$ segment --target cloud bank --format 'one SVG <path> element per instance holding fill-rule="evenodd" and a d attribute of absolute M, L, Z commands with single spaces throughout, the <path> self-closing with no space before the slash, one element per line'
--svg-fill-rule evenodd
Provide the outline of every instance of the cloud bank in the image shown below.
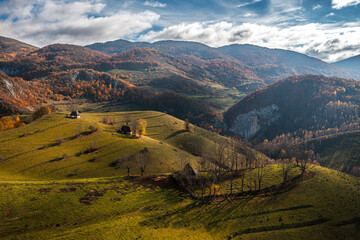
<path fill-rule="evenodd" d="M 358 40 L 360 29 L 360 22 L 349 23 L 344 25 L 312 23 L 302 25 L 288 26 L 273 26 L 251 23 L 243 23 L 238 25 L 225 21 L 219 22 L 198 22 L 187 24 L 181 24 L 168 27 L 160 31 L 150 31 L 139 38 L 144 41 L 148 41 L 152 42 L 162 40 L 180 40 L 197 41 L 215 47 L 232 44 L 252 44 L 272 48 L 279 48 L 292 50 L 296 51 L 331 62 L 352 56 L 356 53 L 360 55 L 360 44 Z"/>
<path fill-rule="evenodd" d="M 15 0 L 7 2 L 0 7 L 0 16 L 6 16 L 5 20 L 0 20 L 0 31 L 3 35 L 21 40 L 23 39 L 30 43 L 38 46 L 42 46 L 53 43 L 70 43 L 83 45 L 95 42 L 113 40 L 125 37 L 133 37 L 147 29 L 152 28 L 154 22 L 161 16 L 151 11 L 133 12 L 129 10 L 121 10 L 109 12 L 105 11 L 106 4 L 98 1 L 79 1 L 71 2 L 55 0 L 35 0 L 27 1 Z"/>
<path fill-rule="evenodd" d="M 354 6 L 360 4 L 360 0 L 332 0 L 332 8 L 336 9 L 340 9 L 345 7 Z"/>
<path fill-rule="evenodd" d="M 153 42 L 160 40 L 175 40 L 196 41 L 216 47 L 236 43 L 242 44 L 247 43 L 272 48 L 279 48 L 297 51 L 330 62 L 360 54 L 360 47 L 358 42 L 360 31 L 360 21 L 358 15 L 360 0 L 331 0 L 331 5 L 315 3 L 309 0 L 258 0 L 232 1 L 219 0 L 211 1 L 129 0 L 0 0 L 0 35 L 13 38 L 41 47 L 53 43 L 68 43 L 82 45 L 115 40 L 121 38 Z"/>

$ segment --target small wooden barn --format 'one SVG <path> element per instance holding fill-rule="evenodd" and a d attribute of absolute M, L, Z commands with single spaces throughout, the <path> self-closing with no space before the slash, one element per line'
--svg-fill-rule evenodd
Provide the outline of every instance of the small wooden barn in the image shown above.
<path fill-rule="evenodd" d="M 125 125 L 123 125 L 120 130 L 120 133 L 123 134 L 130 134 L 128 135 L 132 134 L 131 128 L 129 126 Z"/>
<path fill-rule="evenodd" d="M 78 111 L 72 111 L 70 115 L 70 118 L 77 119 L 81 118 L 80 117 L 80 112 Z"/>

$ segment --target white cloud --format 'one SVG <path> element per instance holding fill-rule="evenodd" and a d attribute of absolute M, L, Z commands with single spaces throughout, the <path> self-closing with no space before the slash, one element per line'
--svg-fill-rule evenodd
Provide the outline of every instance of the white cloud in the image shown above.
<path fill-rule="evenodd" d="M 8 18 L 4 20 L 0 20 L 0 31 L 2 35 L 18 39 L 38 46 L 42 46 L 54 43 L 68 43 L 86 45 L 94 42 L 107 41 L 127 37 L 133 37 L 147 29 L 152 28 L 154 22 L 158 20 L 160 16 L 152 11 L 133 12 L 128 10 L 123 10 L 107 13 L 104 9 L 106 5 L 100 1 L 95 0 L 91 1 L 80 1 L 70 2 L 62 0 L 36 0 L 26 1 L 17 0 L 5 3 L 4 8 L 0 3 L 0 14 L 5 14 L 4 11 L 10 10 Z M 22 16 L 21 12 L 29 13 Z"/>
<path fill-rule="evenodd" d="M 335 15 L 335 13 L 334 12 L 330 12 L 330 13 L 326 15 L 326 17 L 330 17 Z"/>
<path fill-rule="evenodd" d="M 252 17 L 254 15 L 251 13 L 248 13 L 244 14 L 244 17 Z"/>
<path fill-rule="evenodd" d="M 312 10 L 316 10 L 322 8 L 322 5 L 318 4 L 316 6 L 315 4 L 312 8 Z"/>
<path fill-rule="evenodd" d="M 145 1 L 144 4 L 146 6 L 154 7 L 155 8 L 159 7 L 162 8 L 166 7 L 166 4 L 155 1 Z"/>
<path fill-rule="evenodd" d="M 220 22 L 197 22 L 189 24 L 181 24 L 168 27 L 159 32 L 151 31 L 139 38 L 142 40 L 152 42 L 162 40 L 176 40 L 197 41 L 215 47 L 237 43 L 242 44 L 252 44 L 272 48 L 279 48 L 292 50 L 307 54 L 330 62 L 345 58 L 355 54 L 360 54 L 360 45 L 358 41 L 358 37 L 360 32 L 360 22 L 354 22 L 346 25 L 334 24 L 328 24 L 312 23 L 303 25 L 289 26 L 274 26 L 252 23 L 245 23 L 237 25 L 229 22 L 222 21 Z"/>
<path fill-rule="evenodd" d="M 261 0 L 253 0 L 251 1 L 239 4 L 234 7 L 239 8 L 254 4 L 263 1 Z"/>
<path fill-rule="evenodd" d="M 360 0 L 332 0 L 332 8 L 336 9 L 340 9 L 345 7 L 354 6 L 360 4 Z"/>
<path fill-rule="evenodd" d="M 52 21 L 64 19 L 70 19 L 77 18 L 88 13 L 97 13 L 101 12 L 106 5 L 102 3 L 80 2 L 71 2 L 66 4 L 64 3 L 59 4 L 59 2 L 51 1 L 46 1 L 41 11 L 38 15 L 38 20 L 48 21 Z"/>

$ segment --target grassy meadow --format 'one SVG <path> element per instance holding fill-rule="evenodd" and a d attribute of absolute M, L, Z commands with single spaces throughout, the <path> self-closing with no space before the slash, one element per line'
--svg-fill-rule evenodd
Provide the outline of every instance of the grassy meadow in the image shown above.
<path fill-rule="evenodd" d="M 162 188 L 121 177 L 50 181 L 1 181 L 0 186 L 0 205 L 2 212 L 0 223 L 0 239 L 227 239 L 231 238 L 238 239 L 357 239 L 360 227 L 358 217 L 360 209 L 360 180 L 345 174 L 319 167 L 312 167 L 311 171 L 314 175 L 306 178 L 290 190 L 284 193 L 265 196 L 243 196 L 227 198 L 221 197 L 208 201 L 194 200 L 173 189 Z M 278 174 L 279 168 L 274 167 L 273 173 Z"/>
<path fill-rule="evenodd" d="M 315 139 L 310 142 L 314 144 L 316 152 L 320 154 L 321 158 L 320 165 L 324 166 L 344 172 L 351 173 L 353 167 L 360 166 L 360 131 L 355 131 L 351 132 L 348 132 L 331 135 L 327 137 L 320 137 Z"/>
<path fill-rule="evenodd" d="M 169 184 L 161 184 L 166 175 L 180 168 L 180 162 L 184 159 L 196 167 L 199 157 L 193 154 L 193 149 L 189 142 L 196 142 L 198 147 L 208 151 L 225 138 L 216 134 L 191 125 L 192 131 L 185 133 L 183 121 L 163 113 L 150 111 L 136 111 L 132 112 L 83 113 L 81 119 L 68 119 L 65 113 L 56 112 L 45 116 L 21 128 L 0 132 L 0 153 L 3 157 L 0 163 L 0 239 L 357 239 L 360 233 L 360 179 L 334 170 L 311 165 L 304 178 L 286 191 L 267 194 L 235 196 L 228 197 L 224 195 L 204 200 L 197 200 L 174 188 Z M 139 171 L 135 166 L 131 171 L 131 177 L 126 177 L 126 168 L 122 165 L 114 167 L 112 164 L 116 158 L 137 153 L 146 147 L 150 150 L 151 160 L 143 178 L 139 176 Z M 146 135 L 139 138 L 133 138 L 116 132 L 116 127 L 124 120 L 126 113 L 137 119 L 145 119 L 148 123 Z M 270 165 L 265 168 L 263 187 L 282 184 L 280 165 Z M 244 191 L 250 190 L 250 182 L 257 170 L 247 170 L 244 181 Z M 234 180 L 234 191 L 241 193 L 241 180 Z M 219 192 L 229 189 L 229 181 L 219 184 Z M 100 123 L 103 118 L 110 118 L 114 125 L 109 125 Z M 300 171 L 297 167 L 291 170 L 290 176 L 296 176 Z M 87 133 L 90 126 L 95 126 L 98 130 L 92 133 Z M 97 146 L 97 151 L 85 153 L 91 146 Z"/>
<path fill-rule="evenodd" d="M 192 132 L 185 132 L 183 121 L 166 114 L 159 112 L 146 111 L 148 112 L 110 113 L 83 113 L 81 119 L 73 119 L 67 118 L 65 113 L 55 113 L 48 115 L 21 128 L 0 132 L 0 153 L 3 157 L 0 171 L 5 173 L 0 176 L 0 180 L 13 179 L 39 179 L 46 180 L 50 179 L 104 177 L 118 176 L 126 174 L 126 169 L 123 165 L 115 167 L 111 166 L 117 158 L 133 155 L 147 147 L 151 154 L 151 160 L 145 173 L 168 173 L 180 169 L 180 158 L 196 166 L 198 157 L 190 153 L 195 150 L 191 143 L 196 143 L 196 148 L 209 149 L 218 141 L 225 140 L 218 135 L 192 125 Z M 133 118 L 147 120 L 146 135 L 139 138 L 117 133 L 117 128 L 122 122 L 126 114 Z M 76 136 L 89 130 L 90 125 L 99 129 L 91 134 Z M 109 125 L 100 123 L 103 118 L 110 118 L 114 125 Z M 92 146 L 97 148 L 95 152 L 86 153 Z M 138 174 L 139 170 L 133 167 L 132 172 Z"/>

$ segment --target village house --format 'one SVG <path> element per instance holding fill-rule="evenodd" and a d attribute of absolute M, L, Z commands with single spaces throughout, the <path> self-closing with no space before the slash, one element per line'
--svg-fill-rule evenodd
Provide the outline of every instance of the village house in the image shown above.
<path fill-rule="evenodd" d="M 72 111 L 70 115 L 70 118 L 77 119 L 81 118 L 80 117 L 80 112 L 78 111 Z"/>

